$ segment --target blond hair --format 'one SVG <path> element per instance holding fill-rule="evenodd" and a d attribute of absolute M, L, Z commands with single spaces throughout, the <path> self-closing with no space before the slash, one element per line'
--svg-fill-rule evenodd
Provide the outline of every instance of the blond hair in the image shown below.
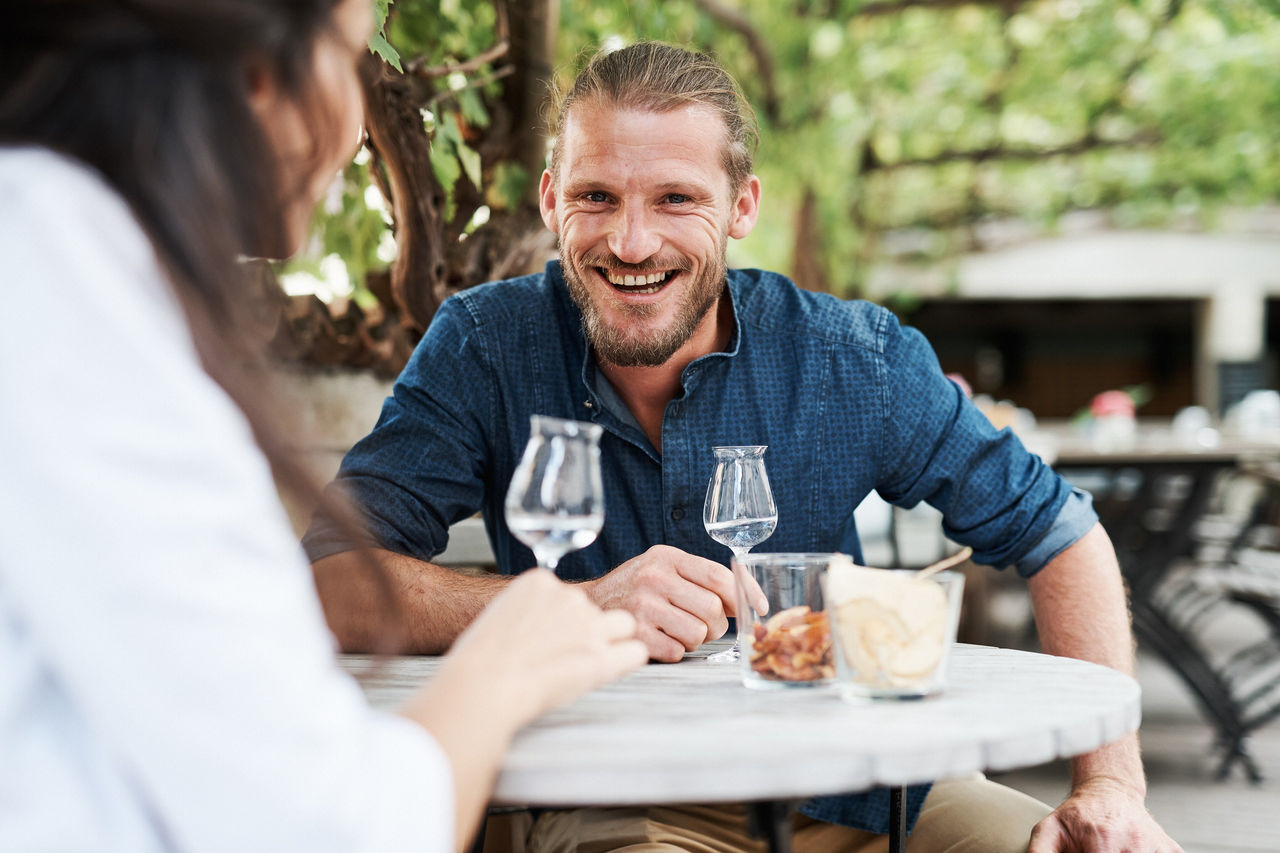
<path fill-rule="evenodd" d="M 722 119 L 726 131 L 721 160 L 733 189 L 741 188 L 754 169 L 754 155 L 758 137 L 755 114 L 735 81 L 711 56 L 662 43 L 649 41 L 637 43 L 613 52 L 598 52 L 578 75 L 568 93 L 560 100 L 552 130 L 554 139 L 550 166 L 551 174 L 558 176 L 562 148 L 561 135 L 573 108 L 583 102 L 601 102 L 614 107 L 665 112 L 692 105 L 707 106 Z"/>

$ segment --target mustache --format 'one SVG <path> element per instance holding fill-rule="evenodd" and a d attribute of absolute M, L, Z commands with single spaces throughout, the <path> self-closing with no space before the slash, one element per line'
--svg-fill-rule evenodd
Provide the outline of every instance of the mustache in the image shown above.
<path fill-rule="evenodd" d="M 582 256 L 579 263 L 585 267 L 599 267 L 623 273 L 643 274 L 669 270 L 688 271 L 692 270 L 692 264 L 688 259 L 680 257 L 647 259 L 639 263 L 629 263 L 623 262 L 611 253 L 595 253 Z"/>

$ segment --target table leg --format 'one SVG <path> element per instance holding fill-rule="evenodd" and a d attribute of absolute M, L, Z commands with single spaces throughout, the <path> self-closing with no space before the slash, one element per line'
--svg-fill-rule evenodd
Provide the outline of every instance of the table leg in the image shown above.
<path fill-rule="evenodd" d="M 750 833 L 756 837 L 764 837 L 767 842 L 770 853 L 791 853 L 791 815 L 795 805 L 790 801 L 761 801 L 750 803 L 748 812 Z"/>
<path fill-rule="evenodd" d="M 906 802 L 905 787 L 891 787 L 889 791 L 890 801 L 889 853 L 904 853 L 907 834 L 906 823 Z"/>

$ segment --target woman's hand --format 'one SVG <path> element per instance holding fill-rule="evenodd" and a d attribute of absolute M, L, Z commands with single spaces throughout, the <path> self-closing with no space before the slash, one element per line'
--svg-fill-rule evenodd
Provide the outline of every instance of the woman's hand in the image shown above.
<path fill-rule="evenodd" d="M 498 594 L 456 641 L 437 673 L 399 712 L 427 728 L 448 755 L 453 771 L 457 820 L 456 849 L 464 851 L 487 802 L 504 753 L 515 731 L 538 715 L 646 663 L 649 654 L 644 644 L 635 638 L 636 620 L 624 610 L 604 611 L 591 602 L 580 587 L 562 583 L 550 572 L 538 569 L 525 571 Z"/>
<path fill-rule="evenodd" d="M 474 675 L 484 680 L 487 692 L 505 694 L 506 710 L 513 712 L 516 729 L 536 716 L 644 664 L 649 657 L 643 643 L 636 639 L 636 619 L 624 610 L 600 610 L 579 586 L 563 583 L 546 570 L 529 570 L 520 575 L 497 596 L 452 646 L 445 666 L 474 668 Z"/>

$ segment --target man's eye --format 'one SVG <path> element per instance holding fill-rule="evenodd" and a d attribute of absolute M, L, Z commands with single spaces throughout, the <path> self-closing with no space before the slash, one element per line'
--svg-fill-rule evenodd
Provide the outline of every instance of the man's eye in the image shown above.
<path fill-rule="evenodd" d="M 607 200 L 607 196 L 605 193 L 598 191 L 591 191 L 593 192 L 588 192 L 583 195 L 584 200 L 591 203 L 603 203 Z"/>
<path fill-rule="evenodd" d="M 671 193 L 666 196 L 667 203 L 672 204 L 683 204 L 690 201 L 690 197 L 686 195 L 677 193 Z"/>

